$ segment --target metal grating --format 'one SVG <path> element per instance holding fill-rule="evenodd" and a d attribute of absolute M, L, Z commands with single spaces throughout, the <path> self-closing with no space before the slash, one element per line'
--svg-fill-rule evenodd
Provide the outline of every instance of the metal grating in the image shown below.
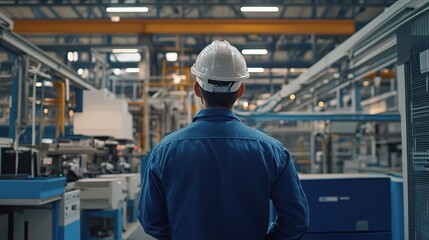
<path fill-rule="evenodd" d="M 409 209 L 409 239 L 418 240 L 429 239 L 429 13 L 427 12 L 414 19 L 411 23 L 411 56 L 410 61 L 405 63 L 406 103 L 407 126 L 408 183 L 409 195 L 408 193 Z"/>

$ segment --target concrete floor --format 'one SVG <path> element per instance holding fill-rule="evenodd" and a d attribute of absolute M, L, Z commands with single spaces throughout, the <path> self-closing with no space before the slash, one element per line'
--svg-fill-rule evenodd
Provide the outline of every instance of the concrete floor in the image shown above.
<path fill-rule="evenodd" d="M 127 239 L 128 240 L 151 240 L 155 239 L 146 234 L 138 221 L 135 223 L 133 223 L 132 229 L 134 230 Z"/>

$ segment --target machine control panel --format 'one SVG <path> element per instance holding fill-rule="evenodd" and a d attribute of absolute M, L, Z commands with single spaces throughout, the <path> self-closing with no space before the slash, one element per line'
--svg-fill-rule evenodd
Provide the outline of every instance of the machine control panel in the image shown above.
<path fill-rule="evenodd" d="M 78 220 L 80 220 L 80 190 L 72 190 L 74 191 L 69 191 L 64 193 L 60 202 L 60 226 L 65 226 Z"/>

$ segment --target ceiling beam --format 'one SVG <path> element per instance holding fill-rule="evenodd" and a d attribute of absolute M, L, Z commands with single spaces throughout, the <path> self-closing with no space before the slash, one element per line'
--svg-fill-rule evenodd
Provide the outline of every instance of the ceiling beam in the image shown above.
<path fill-rule="evenodd" d="M 39 45 L 37 46 L 46 51 L 64 52 L 71 51 L 85 51 L 89 52 L 91 49 L 95 49 L 99 50 L 103 52 L 109 52 L 113 49 L 118 48 L 138 48 L 142 45 L 132 44 L 107 44 L 109 43 L 101 44 L 93 44 L 71 43 L 52 43 L 45 45 Z M 310 50 L 312 46 L 310 43 L 288 43 L 279 47 L 276 51 L 289 50 L 297 49 L 306 50 Z M 243 44 L 234 44 L 235 47 L 240 50 L 247 48 L 264 48 L 270 50 L 274 49 L 267 43 L 260 43 L 256 44 L 252 43 L 245 43 Z M 174 46 L 174 42 L 162 42 L 162 44 L 158 43 L 155 44 L 156 48 L 158 52 L 179 51 L 182 49 L 178 49 Z M 206 45 L 198 44 L 186 44 L 182 47 L 185 53 L 190 54 L 198 54 Z M 31 42 L 31 38 L 26 38 L 29 39 Z"/>
<path fill-rule="evenodd" d="M 171 1 L 149 0 L 125 1 L 94 0 L 64 1 L 28 0 L 24 1 L 10 0 L 0 0 L 0 6 L 10 7 L 23 6 L 31 7 L 38 6 L 101 6 L 105 7 L 114 6 L 140 6 L 142 5 L 150 7 L 156 7 L 160 5 L 165 6 L 191 6 L 195 7 L 220 6 L 240 6 L 254 4 L 255 1 L 231 0 L 223 2 L 189 1 Z M 257 5 L 263 6 L 282 5 L 301 7 L 299 6 L 308 6 L 312 4 L 312 0 L 303 0 L 299 1 L 293 0 L 275 0 L 271 1 L 265 1 Z M 356 1 L 342 1 L 320 0 L 316 2 L 320 6 L 330 5 L 335 6 L 341 5 L 349 7 L 354 6 L 362 6 L 363 4 Z M 392 4 L 397 0 L 366 0 L 364 3 L 365 6 L 378 7 L 385 7 Z"/>
<path fill-rule="evenodd" d="M 253 60 L 249 60 L 245 62 L 247 62 L 247 66 L 250 67 L 274 68 L 309 68 L 314 63 L 307 61 L 265 61 Z M 109 62 L 109 68 L 134 68 L 138 67 L 138 62 Z M 83 68 L 87 68 L 94 65 L 89 61 L 81 61 L 77 62 L 70 63 L 74 69 Z M 184 61 L 182 66 L 191 66 L 195 61 Z"/>
<path fill-rule="evenodd" d="M 126 19 L 119 22 L 112 22 L 108 20 L 40 20 L 30 19 L 32 20 L 14 20 L 14 31 L 19 34 L 39 34 L 43 33 L 50 34 L 310 34 L 333 35 L 352 35 L 355 31 L 355 21 L 351 20 L 299 20 L 277 19 L 173 19 L 147 19 L 143 20 L 139 19 Z"/>

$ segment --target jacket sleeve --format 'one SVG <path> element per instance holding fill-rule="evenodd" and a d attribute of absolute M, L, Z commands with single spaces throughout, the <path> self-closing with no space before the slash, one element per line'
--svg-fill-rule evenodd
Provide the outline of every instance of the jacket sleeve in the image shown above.
<path fill-rule="evenodd" d="M 266 240 L 292 240 L 299 239 L 303 236 L 309 225 L 309 212 L 307 200 L 301 185 L 295 168 L 289 157 L 286 149 L 286 159 L 285 166 L 279 177 L 273 187 L 271 193 L 271 197 L 274 207 L 278 214 L 277 218 L 270 226 Z"/>
<path fill-rule="evenodd" d="M 156 239 L 167 240 L 171 239 L 167 212 L 166 205 L 165 194 L 162 186 L 160 177 L 159 172 L 156 167 L 154 163 L 156 160 L 151 157 L 149 157 L 148 163 L 143 179 L 140 197 L 138 216 L 138 218 L 146 233 L 150 235 Z"/>

